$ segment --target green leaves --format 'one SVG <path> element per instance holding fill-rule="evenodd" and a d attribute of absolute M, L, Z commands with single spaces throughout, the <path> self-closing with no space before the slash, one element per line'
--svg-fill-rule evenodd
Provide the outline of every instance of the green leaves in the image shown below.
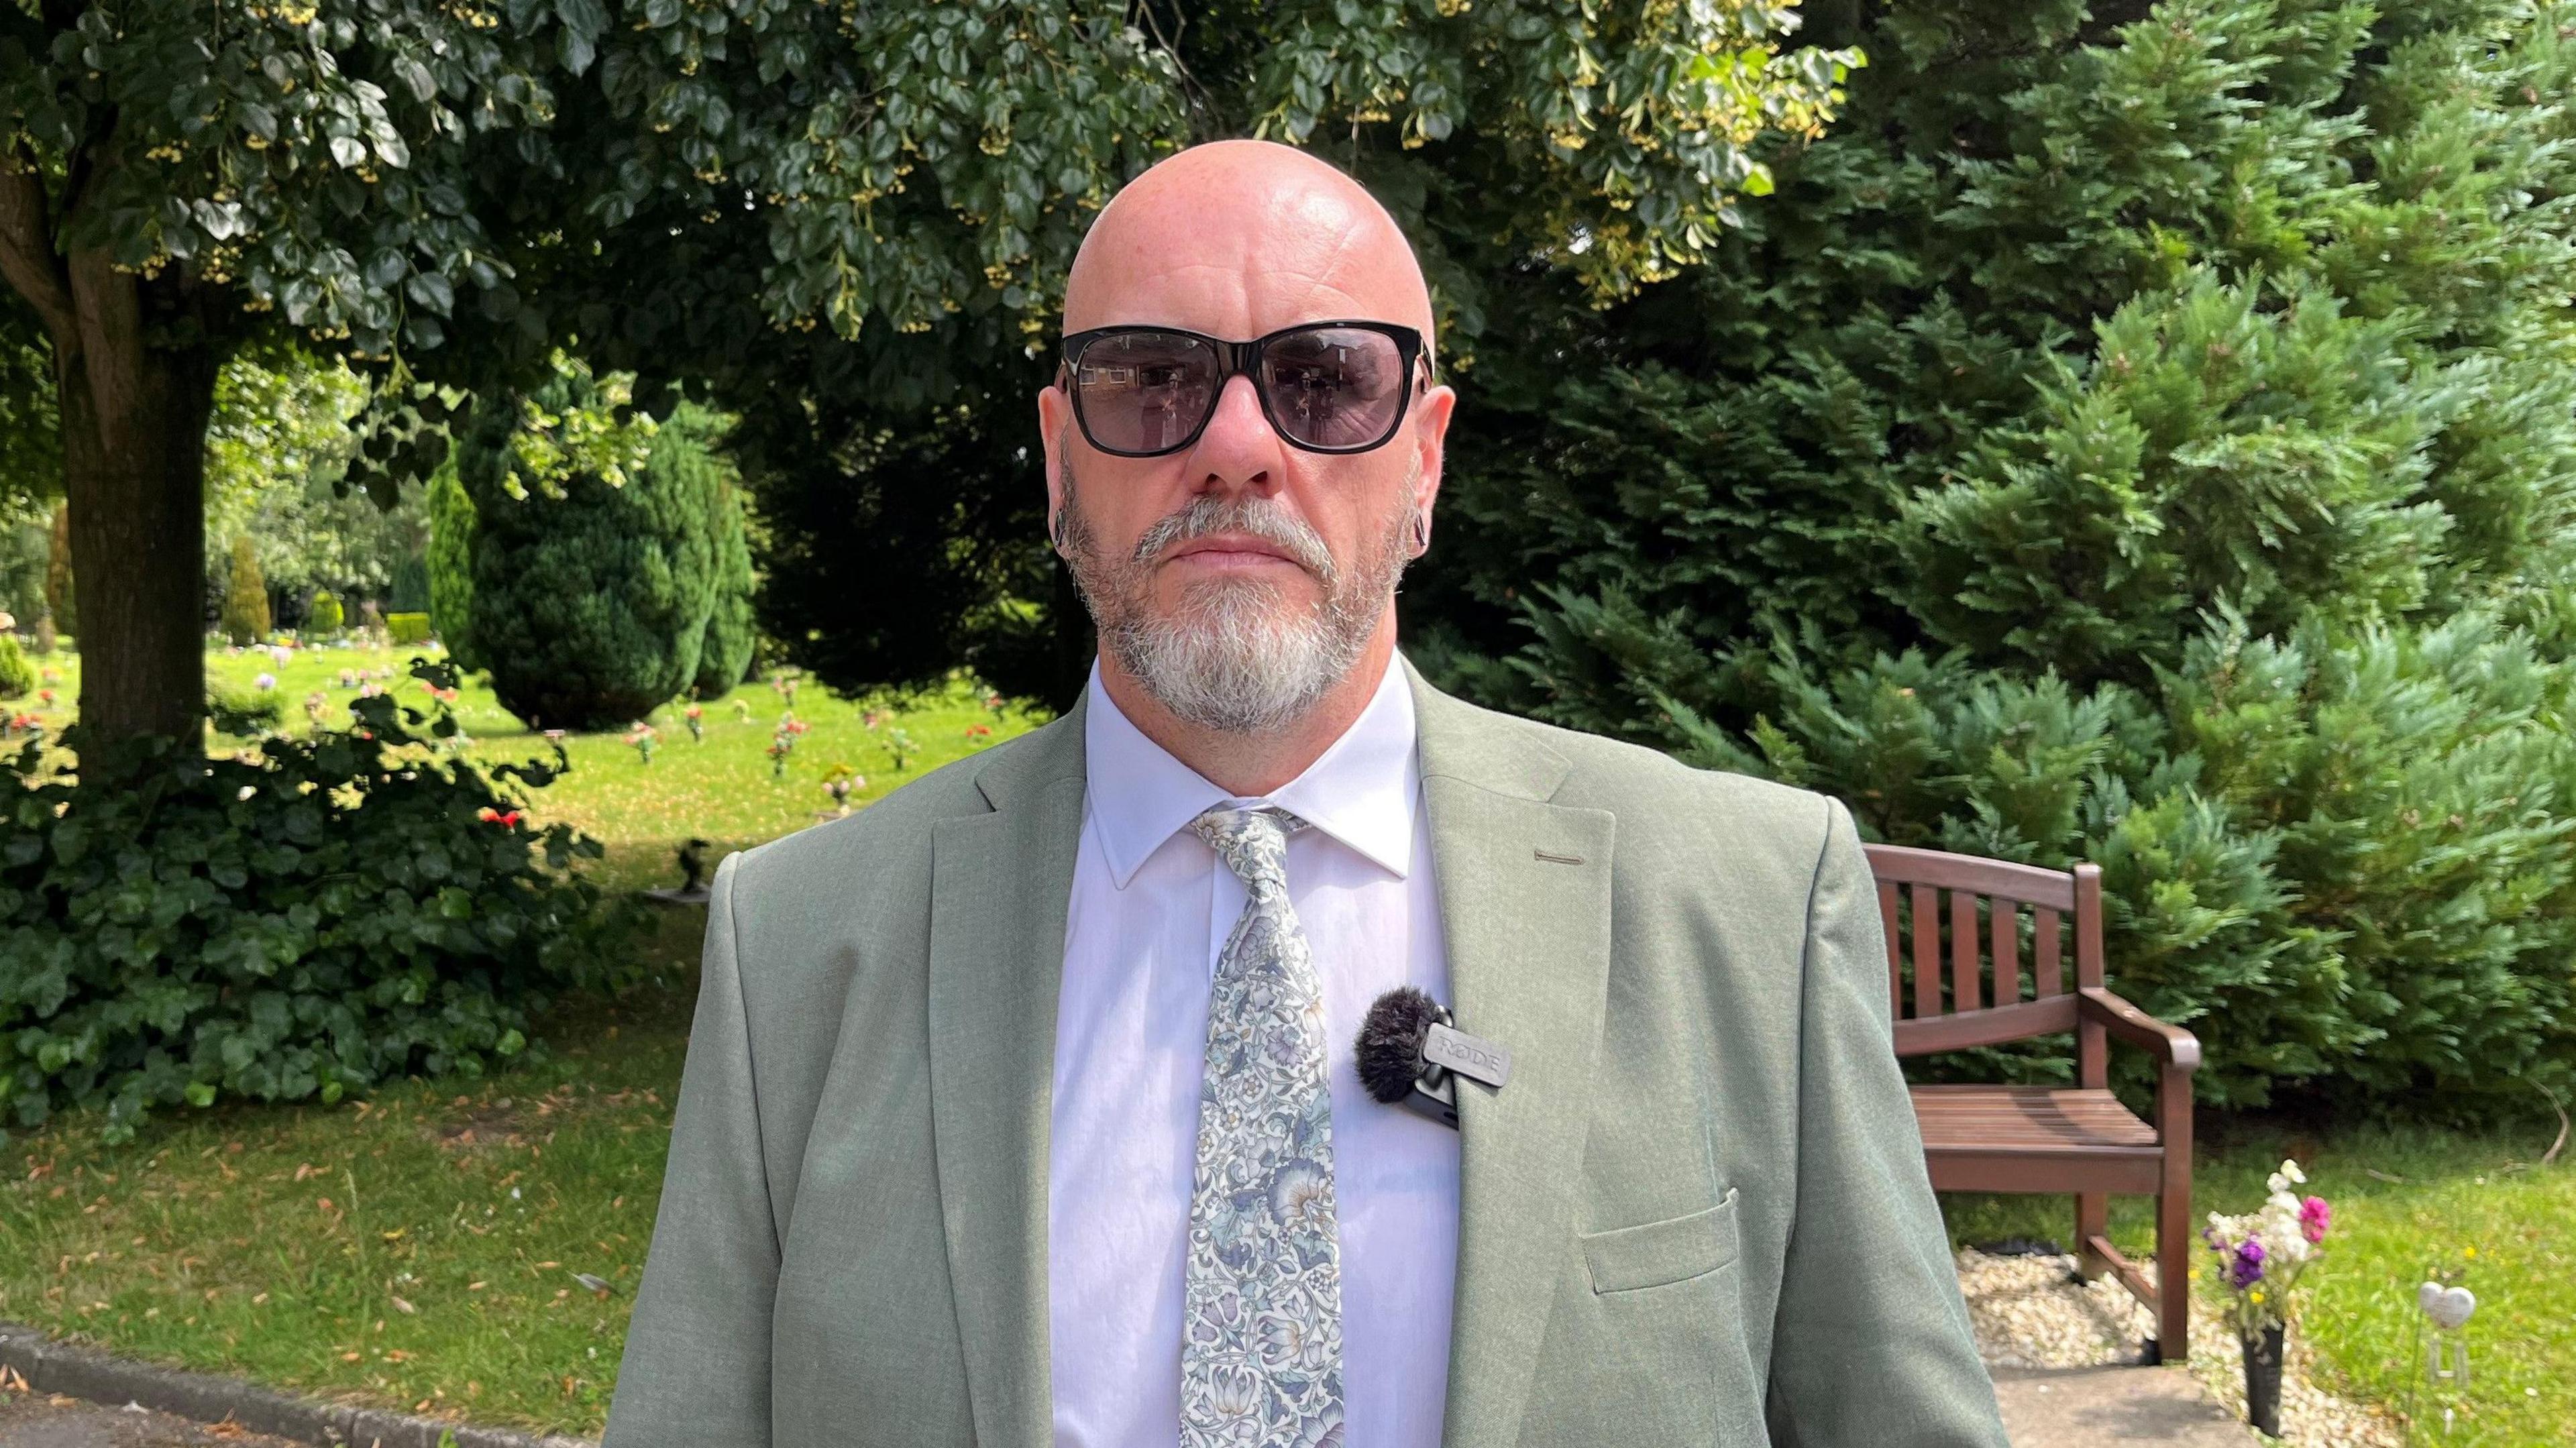
<path fill-rule="evenodd" d="M 2353 1105 L 2480 1110 L 2576 1074 L 2570 1015 L 2576 774 L 2563 729 L 2576 674 L 2576 306 L 2576 165 L 2559 99 L 2576 87 L 2576 57 L 2544 13 L 2454 0 L 2390 7 L 2168 1 L 2106 26 L 2101 6 L 1970 3 L 1811 15 L 1869 52 L 1835 125 L 1811 144 L 1749 144 L 1774 184 L 1698 271 L 1592 316 L 1553 282 L 1498 281 L 1474 379 L 1477 425 L 1452 430 L 1444 552 L 1407 591 L 1409 630 L 1448 651 L 1441 672 L 1498 704 L 1839 795 L 1874 838 L 2106 869 L 2114 987 L 2203 1035 L 2202 1100 L 2255 1105 L 2282 1088 Z M 1957 1068 L 2062 1080 L 2067 1059 L 2054 1043 Z M 1825 49 L 1777 52 L 1757 68 L 1839 86 L 1842 66 Z M 1692 84 L 1748 70 L 1716 51 L 1683 71 Z M 1581 54 L 1557 53 L 1566 96 L 1585 83 Z M 1674 216 L 1641 192 L 1637 219 Z"/>
<path fill-rule="evenodd" d="M 120 1131 L 159 1105 L 209 1105 L 225 1094 L 272 1100 L 324 1099 L 441 1063 L 466 1070 L 525 1050 L 527 1017 L 556 991 L 577 986 L 616 989 L 635 975 L 628 941 L 640 912 L 561 866 L 582 844 L 568 827 L 501 826 L 481 812 L 524 809 L 527 780 L 505 795 L 467 763 L 442 762 L 413 728 L 426 714 L 386 696 L 359 701 L 365 730 L 260 742 L 255 763 L 226 758 L 192 764 L 168 741 L 150 736 L 94 748 L 75 724 L 64 739 L 79 755 L 79 777 L 37 773 L 32 755 L 0 761 L 1 780 L 35 811 L 9 834 L 40 848 L 0 852 L 0 1079 L 18 1122 L 33 1125 L 57 1108 L 108 1106 Z M 441 666 L 419 665 L 427 682 L 449 678 Z"/>

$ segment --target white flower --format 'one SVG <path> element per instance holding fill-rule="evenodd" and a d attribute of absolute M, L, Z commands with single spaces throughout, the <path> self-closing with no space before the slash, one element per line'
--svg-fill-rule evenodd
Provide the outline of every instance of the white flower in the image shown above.
<path fill-rule="evenodd" d="M 2293 1183 L 2304 1184 L 2307 1180 L 2294 1159 L 2284 1159 L 2280 1168 L 2280 1173 Z"/>
<path fill-rule="evenodd" d="M 244 785 L 238 790 L 237 800 L 246 801 L 252 798 L 256 792 L 256 786 Z"/>
<path fill-rule="evenodd" d="M 276 687 L 277 680 L 271 673 L 263 672 L 255 676 L 253 682 L 256 688 L 262 691 L 267 691 Z"/>

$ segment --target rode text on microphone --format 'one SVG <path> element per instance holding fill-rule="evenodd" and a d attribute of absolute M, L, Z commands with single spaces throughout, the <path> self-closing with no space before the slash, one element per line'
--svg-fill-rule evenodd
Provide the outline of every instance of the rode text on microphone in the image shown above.
<path fill-rule="evenodd" d="M 1355 1047 L 1359 1076 L 1372 1098 L 1401 1106 L 1455 1129 L 1458 1125 L 1455 1078 L 1463 1076 L 1500 1090 L 1510 1074 L 1510 1052 L 1502 1044 L 1455 1029 L 1449 1010 L 1416 988 L 1401 987 L 1381 995 L 1368 1012 Z"/>

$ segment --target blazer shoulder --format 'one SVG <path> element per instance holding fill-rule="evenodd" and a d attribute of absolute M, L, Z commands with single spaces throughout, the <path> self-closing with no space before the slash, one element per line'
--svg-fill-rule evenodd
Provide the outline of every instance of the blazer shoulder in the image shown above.
<path fill-rule="evenodd" d="M 1793 835 L 1809 841 L 1808 859 L 1813 860 L 1835 800 L 1822 792 L 1738 772 L 1693 766 L 1649 747 L 1466 704 L 1486 719 L 1491 727 L 1511 731 L 1565 759 L 1569 769 L 1557 797 L 1562 802 L 1608 809 L 1624 818 L 1678 813 L 1705 816 L 1731 828 L 1756 827 L 1766 836 Z"/>

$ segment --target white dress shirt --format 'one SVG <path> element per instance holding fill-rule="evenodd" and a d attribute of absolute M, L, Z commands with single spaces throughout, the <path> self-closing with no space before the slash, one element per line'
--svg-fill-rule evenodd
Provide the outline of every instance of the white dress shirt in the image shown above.
<path fill-rule="evenodd" d="M 1288 841 L 1288 893 L 1311 946 L 1325 998 L 1341 1288 L 1345 1448 L 1437 1448 L 1443 1423 L 1458 1218 L 1458 1133 L 1366 1096 L 1351 1051 L 1368 1006 L 1383 992 L 1408 983 L 1447 1003 L 1450 994 L 1408 685 L 1391 662 L 1361 717 L 1300 776 L 1261 800 L 1227 794 L 1139 732 L 1105 694 L 1096 662 L 1087 688 L 1085 813 L 1070 899 L 1055 1045 L 1048 1194 L 1048 1272 L 1054 1441 L 1058 1448 L 1148 1448 L 1178 1439 L 1182 1297 L 1208 1005 L 1215 963 L 1246 898 L 1243 885 L 1186 825 L 1217 804 L 1277 803 L 1311 823 Z"/>

